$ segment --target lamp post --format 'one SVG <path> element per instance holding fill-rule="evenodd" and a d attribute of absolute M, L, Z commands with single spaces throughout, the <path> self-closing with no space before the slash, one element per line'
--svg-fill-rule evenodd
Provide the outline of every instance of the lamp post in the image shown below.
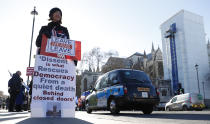
<path fill-rule="evenodd" d="M 32 45 L 33 39 L 34 27 L 35 19 L 35 15 L 38 15 L 38 11 L 37 13 L 36 8 L 34 5 L 34 9 L 35 10 L 31 11 L 31 15 L 33 15 L 33 19 L 32 30 L 31 41 L 30 48 L 29 61 L 29 66 L 28 66 L 29 68 L 31 63 L 31 59 Z M 27 93 L 28 98 L 27 101 L 27 109 L 29 109 L 29 93 Z M 27 82 L 27 87 L 29 84 L 29 77 L 28 75 Z"/>
<path fill-rule="evenodd" d="M 35 19 L 35 15 L 38 15 L 38 11 L 37 13 L 36 8 L 34 5 L 34 9 L 35 10 L 31 11 L 31 15 L 33 15 L 33 21 L 32 30 L 31 41 L 30 48 L 29 61 L 29 66 L 28 66 L 29 68 L 31 63 L 31 59 L 32 45 L 33 39 L 34 27 Z M 28 75 L 27 82 L 27 86 L 29 83 L 29 77 Z"/>
<path fill-rule="evenodd" d="M 199 80 L 198 71 L 198 66 L 200 65 L 196 64 L 195 67 L 197 73 L 197 77 L 198 87 L 199 95 L 200 93 Z"/>
<path fill-rule="evenodd" d="M 202 82 L 203 84 L 203 89 L 204 101 L 205 103 L 205 92 L 204 85 L 204 81 Z"/>

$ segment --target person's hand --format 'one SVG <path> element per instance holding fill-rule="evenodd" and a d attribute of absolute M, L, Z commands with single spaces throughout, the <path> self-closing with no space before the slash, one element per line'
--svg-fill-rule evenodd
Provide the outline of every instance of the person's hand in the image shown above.
<path fill-rule="evenodd" d="M 74 61 L 75 66 L 77 66 L 77 62 L 79 61 L 75 60 Z"/>

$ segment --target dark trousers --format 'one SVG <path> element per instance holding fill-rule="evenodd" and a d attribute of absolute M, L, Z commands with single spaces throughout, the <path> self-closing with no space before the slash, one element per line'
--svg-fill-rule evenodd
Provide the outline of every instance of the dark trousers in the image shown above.
<path fill-rule="evenodd" d="M 17 112 L 23 111 L 22 110 L 22 105 L 16 105 L 15 108 Z"/>
<path fill-rule="evenodd" d="M 10 112 L 14 111 L 15 103 L 17 95 L 17 93 L 15 92 L 10 92 L 9 106 L 9 112 Z"/>

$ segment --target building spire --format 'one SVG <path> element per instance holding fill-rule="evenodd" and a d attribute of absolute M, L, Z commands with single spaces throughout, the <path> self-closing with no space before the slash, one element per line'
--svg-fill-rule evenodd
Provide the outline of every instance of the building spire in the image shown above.
<path fill-rule="evenodd" d="M 90 66 L 89 67 L 89 72 L 92 72 L 92 70 Z"/>
<path fill-rule="evenodd" d="M 146 58 L 146 51 L 144 49 L 144 58 Z"/>
<path fill-rule="evenodd" d="M 154 50 L 154 45 L 152 41 L 152 52 L 156 50 Z"/>
<path fill-rule="evenodd" d="M 96 73 L 97 72 L 101 71 L 100 70 L 98 66 L 97 67 Z"/>

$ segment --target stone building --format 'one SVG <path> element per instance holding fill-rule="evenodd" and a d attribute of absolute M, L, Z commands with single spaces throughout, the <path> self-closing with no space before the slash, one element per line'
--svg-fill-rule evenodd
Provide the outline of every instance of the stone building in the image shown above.
<path fill-rule="evenodd" d="M 110 57 L 107 61 L 105 65 L 102 66 L 102 72 L 105 73 L 112 70 L 116 69 L 125 68 L 131 68 L 131 64 L 129 60 L 125 58 L 114 57 Z"/>
<path fill-rule="evenodd" d="M 159 47 L 155 51 L 153 43 L 152 46 L 151 53 L 147 54 L 144 50 L 144 54 L 137 52 L 130 56 L 126 58 L 112 57 L 109 58 L 105 65 L 102 66 L 102 72 L 105 73 L 112 70 L 116 69 L 125 68 L 131 69 L 141 70 L 147 73 L 153 81 L 163 80 L 164 75 L 163 74 L 163 66 L 162 53 Z"/>
<path fill-rule="evenodd" d="M 152 43 L 152 46 L 151 53 L 147 54 L 146 53 L 144 50 L 144 54 L 139 53 L 135 53 L 126 59 L 130 60 L 133 65 L 132 67 L 135 69 L 144 71 L 145 72 L 150 76 L 151 80 L 155 80 L 154 81 L 163 79 L 164 75 L 163 77 L 163 66 L 162 53 L 159 47 L 158 48 L 157 50 L 154 49 L 154 45 Z"/>
<path fill-rule="evenodd" d="M 90 71 L 86 70 L 82 73 L 81 78 L 81 85 L 80 86 L 81 90 L 81 94 L 80 95 L 85 91 L 92 89 L 90 88 L 94 86 L 96 81 L 101 74 L 100 72 L 93 72 L 90 70 L 88 70 Z"/>

